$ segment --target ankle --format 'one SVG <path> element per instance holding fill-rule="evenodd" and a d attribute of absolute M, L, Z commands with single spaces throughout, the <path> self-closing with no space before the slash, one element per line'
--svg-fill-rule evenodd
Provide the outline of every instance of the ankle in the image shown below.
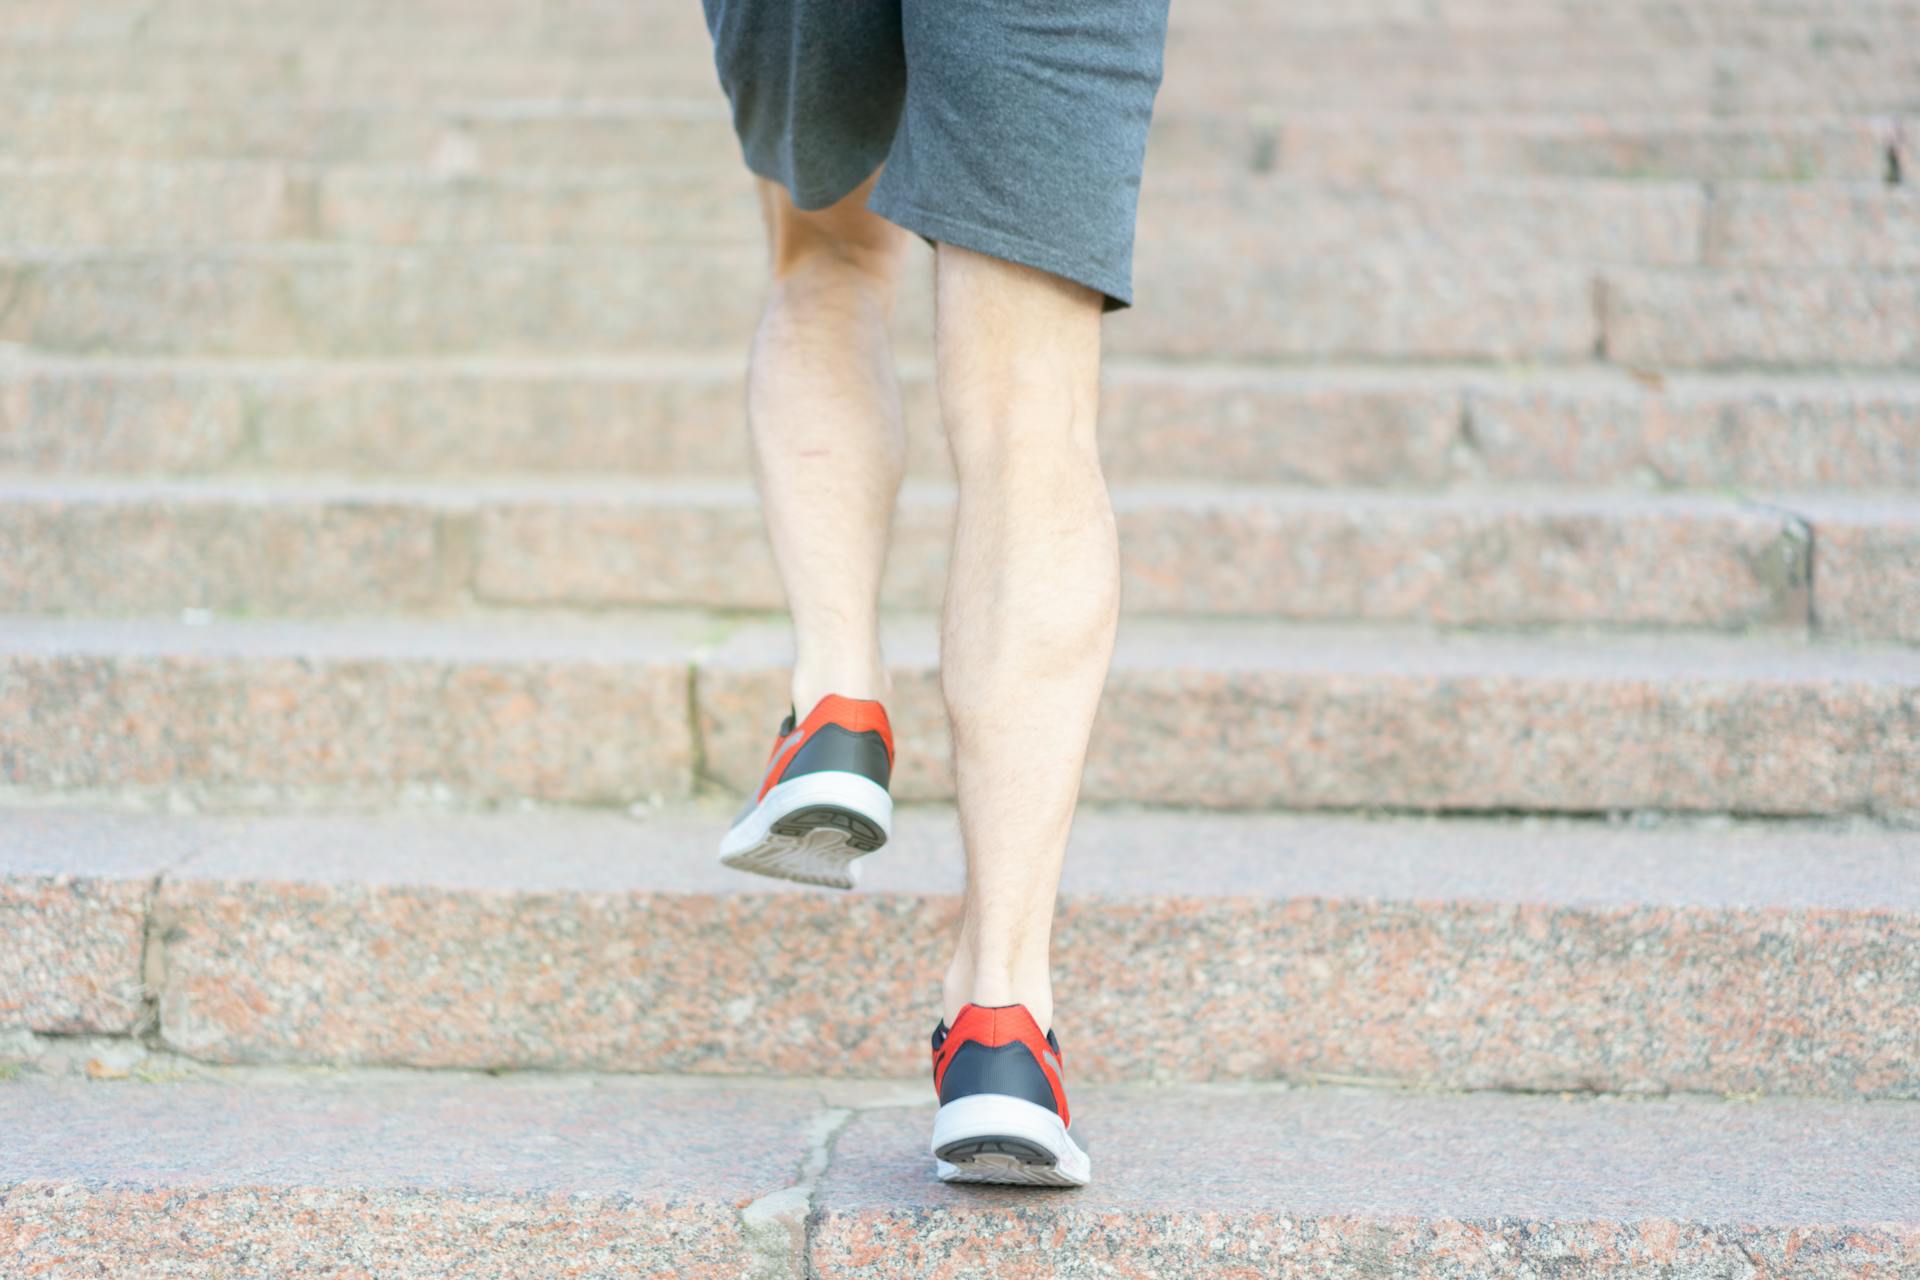
<path fill-rule="evenodd" d="M 1053 1002 L 1050 978 L 1046 973 L 1016 974 L 1003 967 L 964 965 L 957 957 L 943 981 L 942 1013 L 949 1026 L 963 1007 L 969 1004 L 991 1007 L 1019 1004 L 1026 1008 L 1044 1032 L 1051 1028 Z"/>
<path fill-rule="evenodd" d="M 821 699 L 830 694 L 853 699 L 886 702 L 891 699 L 892 685 L 890 673 L 883 668 L 873 668 L 865 671 L 842 669 L 814 672 L 795 667 L 789 694 L 797 717 L 804 718 Z"/>

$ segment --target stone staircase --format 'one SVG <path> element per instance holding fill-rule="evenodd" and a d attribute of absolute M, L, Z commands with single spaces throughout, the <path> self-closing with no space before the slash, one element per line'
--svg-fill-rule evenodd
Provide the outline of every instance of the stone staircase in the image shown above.
<path fill-rule="evenodd" d="M 1920 200 L 1920 9 L 1909 1 L 1179 0 L 1141 215 L 1137 310 L 1112 319 L 1102 433 L 1122 529 L 1125 610 L 1058 919 L 1062 1025 L 1097 1184 L 1067 1196 L 955 1191 L 931 1181 L 922 1047 L 961 875 L 933 630 L 952 493 L 931 396 L 924 263 L 900 308 L 912 461 L 888 581 L 902 833 L 848 897 L 745 880 L 710 863 L 714 837 L 783 707 L 788 638 L 746 468 L 738 389 L 764 254 L 694 4 L 661 0 L 99 0 L 13 0 L 0 15 L 0 1082 L 0 1276 L 1920 1276 Z"/>

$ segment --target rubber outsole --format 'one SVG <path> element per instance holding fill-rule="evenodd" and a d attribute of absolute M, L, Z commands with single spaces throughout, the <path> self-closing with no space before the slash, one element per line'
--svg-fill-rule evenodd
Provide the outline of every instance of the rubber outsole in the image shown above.
<path fill-rule="evenodd" d="M 948 1144 L 935 1153 L 938 1159 L 957 1165 L 967 1163 L 984 1155 L 1003 1156 L 1016 1160 L 1022 1165 L 1052 1167 L 1058 1163 L 1053 1153 L 1035 1144 L 1019 1138 L 1004 1136 L 988 1136 L 971 1138 Z"/>
<path fill-rule="evenodd" d="M 883 847 L 888 834 L 866 816 L 836 805 L 816 805 L 799 808 L 771 825 L 768 835 L 756 845 L 721 858 L 724 866 L 799 883 L 850 890 L 857 881 L 856 859 Z"/>
<path fill-rule="evenodd" d="M 1015 1096 L 976 1093 L 944 1104 L 936 1116 L 931 1149 L 939 1178 L 946 1182 L 1048 1187 L 1086 1186 L 1090 1176 L 1090 1160 L 1073 1136 L 1051 1111 Z"/>
<path fill-rule="evenodd" d="M 771 830 L 777 834 L 795 837 L 804 837 L 824 828 L 833 828 L 843 833 L 847 844 L 860 853 L 875 852 L 887 842 L 887 833 L 863 814 L 835 805 L 815 805 L 798 811 L 773 824 Z"/>
<path fill-rule="evenodd" d="M 942 1182 L 993 1185 L 1072 1188 L 1086 1185 L 1086 1178 L 1072 1176 L 1055 1164 L 1032 1164 L 1018 1156 L 989 1153 L 982 1153 L 962 1162 L 938 1160 L 936 1174 Z"/>

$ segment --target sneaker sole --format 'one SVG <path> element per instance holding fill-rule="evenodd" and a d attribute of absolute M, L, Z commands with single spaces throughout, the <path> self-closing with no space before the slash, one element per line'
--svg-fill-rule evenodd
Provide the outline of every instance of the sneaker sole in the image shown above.
<path fill-rule="evenodd" d="M 936 1117 L 931 1147 L 942 1182 L 1047 1187 L 1074 1187 L 1088 1185 L 1091 1160 L 1052 1111 L 1023 1099 L 997 1094 L 979 1094 L 942 1105 Z"/>
<path fill-rule="evenodd" d="M 882 847 L 890 837 L 892 802 L 886 790 L 857 773 L 821 772 L 803 776 L 775 786 L 755 809 L 729 830 L 719 850 L 719 860 L 725 866 L 778 879 L 849 890 L 858 879 L 857 859 Z"/>

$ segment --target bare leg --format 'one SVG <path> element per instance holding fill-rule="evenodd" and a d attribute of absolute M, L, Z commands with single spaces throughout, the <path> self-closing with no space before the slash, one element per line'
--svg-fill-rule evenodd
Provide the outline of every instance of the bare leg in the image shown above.
<path fill-rule="evenodd" d="M 1117 533 L 1096 449 L 1101 296 L 1045 273 L 942 244 L 937 263 L 937 355 L 941 408 L 959 481 L 958 515 L 942 627 L 942 684 L 953 729 L 960 821 L 967 854 L 968 886 L 959 946 L 945 980 L 944 1005 L 949 1021 L 964 1004 L 1025 1004 L 1043 1029 L 1051 1025 L 1050 930 L 1064 850 L 1074 812 L 1088 738 L 1112 651 L 1118 604 Z"/>
<path fill-rule="evenodd" d="M 747 407 L 765 519 L 794 624 L 797 652 L 790 693 L 802 717 L 826 693 L 880 700 L 891 690 L 877 636 L 878 598 L 893 510 L 904 467 L 904 437 L 887 327 L 907 234 L 864 208 L 871 181 L 824 211 L 800 212 L 780 184 L 759 181 L 772 254 L 772 286 L 753 342 Z"/>

